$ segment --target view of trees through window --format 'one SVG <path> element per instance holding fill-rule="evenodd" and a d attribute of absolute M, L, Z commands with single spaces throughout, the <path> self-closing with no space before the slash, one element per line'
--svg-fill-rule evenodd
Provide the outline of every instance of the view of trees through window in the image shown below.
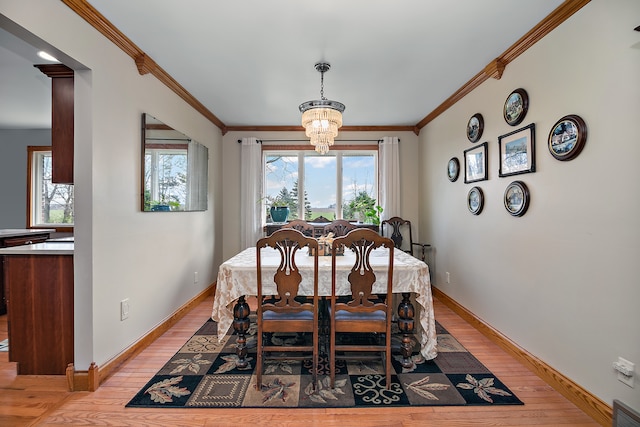
<path fill-rule="evenodd" d="M 72 226 L 74 222 L 74 185 L 58 184 L 52 182 L 52 160 L 51 151 L 34 151 L 32 158 L 32 180 L 31 185 L 32 203 L 31 221 L 33 226 L 44 225 L 59 225 Z"/>
<path fill-rule="evenodd" d="M 323 156 L 311 151 L 294 151 L 272 152 L 265 150 L 264 165 L 264 199 L 266 210 L 267 222 L 271 222 L 269 211 L 270 206 L 288 206 L 290 210 L 289 219 L 299 218 L 311 221 L 320 216 L 331 220 L 340 218 L 365 221 L 365 211 L 375 208 L 377 204 L 377 151 L 361 150 L 347 151 L 333 150 Z"/>
<path fill-rule="evenodd" d="M 155 149 L 145 148 L 144 187 L 144 211 L 165 210 L 183 210 L 186 202 L 187 182 L 187 152 L 186 148 L 176 149 Z"/>

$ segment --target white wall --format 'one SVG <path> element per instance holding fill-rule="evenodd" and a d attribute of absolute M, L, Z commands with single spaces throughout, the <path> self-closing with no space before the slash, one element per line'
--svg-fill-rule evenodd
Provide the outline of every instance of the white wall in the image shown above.
<path fill-rule="evenodd" d="M 636 376 L 640 371 L 640 290 L 637 268 L 640 248 L 638 160 L 640 156 L 638 121 L 640 117 L 640 33 L 632 30 L 639 24 L 640 4 L 637 0 L 594 0 L 508 66 L 500 80 L 490 79 L 425 127 L 420 134 L 423 183 L 420 208 L 422 237 L 433 242 L 436 250 L 437 287 L 506 336 L 609 404 L 615 397 L 640 410 L 640 381 L 633 389 L 618 381 L 611 365 L 620 355 L 636 364 Z M 463 173 L 456 183 L 449 182 L 444 171 L 449 158 L 456 156 L 463 166 L 463 150 L 472 147 L 464 134 L 468 119 L 479 111 L 484 117 L 485 127 L 481 142 L 489 141 L 489 180 L 465 185 Z M 498 136 L 531 123 L 536 125 L 536 173 L 498 178 Z M 575 160 L 563 162 L 553 159 L 547 147 L 547 137 L 554 123 L 566 114 L 578 114 L 587 122 L 588 137 L 584 150 Z M 531 193 L 531 206 L 522 218 L 511 217 L 502 205 L 505 186 L 517 178 L 525 182 Z M 501 116 L 506 95 L 518 87 L 526 88 L 531 104 L 523 123 L 512 129 Z M 466 208 L 467 193 L 474 184 L 481 187 L 485 195 L 485 208 L 479 216 L 472 215 Z M 446 284 L 445 271 L 450 273 L 451 281 Z"/>
<path fill-rule="evenodd" d="M 299 145 L 308 144 L 308 140 L 302 132 L 228 132 L 223 138 L 223 154 L 222 173 L 224 177 L 223 238 L 224 243 L 223 258 L 228 259 L 240 251 L 240 219 L 239 215 L 240 207 L 240 182 L 241 172 L 240 159 L 241 145 L 237 141 L 245 137 L 254 137 L 265 140 L 298 140 L 292 143 Z M 382 132 L 353 132 L 339 131 L 336 144 L 375 144 L 375 142 L 359 142 L 372 140 L 376 141 L 385 136 L 396 136 L 400 138 L 400 156 L 401 184 L 402 192 L 400 200 L 401 206 L 401 215 L 415 224 L 414 229 L 418 228 L 418 219 L 417 180 L 419 168 L 418 143 L 418 137 L 412 132 L 395 132 L 391 134 Z M 270 143 L 287 145 L 287 142 L 264 142 L 265 146 Z M 347 140 L 359 140 L 355 142 L 347 142 Z"/>
<path fill-rule="evenodd" d="M 47 129 L 31 129 L 27 130 L 0 130 L 0 192 L 2 196 L 0 204 L 0 228 L 25 228 L 27 219 L 27 202 L 26 198 L 27 190 L 27 146 L 44 146 L 51 145 L 51 131 Z"/>
<path fill-rule="evenodd" d="M 188 105 L 151 75 L 139 76 L 134 61 L 61 2 L 26 0 L 18 2 L 1 0 L 0 13 L 88 68 L 76 73 L 75 122 L 76 249 L 75 254 L 75 361 L 77 369 L 86 370 L 92 361 L 100 365 L 111 359 L 161 322 L 186 302 L 214 281 L 221 258 L 220 211 L 220 180 L 221 135 L 219 129 Z M 174 213 L 143 213 L 140 208 L 141 140 L 141 115 L 144 111 L 149 113 L 207 146 L 209 150 L 210 180 L 209 209 L 204 212 Z M 130 318 L 120 322 L 120 300 L 130 298 Z M 194 271 L 199 272 L 199 283 L 194 284 Z"/>

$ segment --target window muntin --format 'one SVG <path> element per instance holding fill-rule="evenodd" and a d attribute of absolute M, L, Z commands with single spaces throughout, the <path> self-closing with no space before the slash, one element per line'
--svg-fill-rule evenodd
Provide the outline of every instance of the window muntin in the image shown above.
<path fill-rule="evenodd" d="M 74 186 L 67 184 L 56 184 L 52 182 L 52 162 L 51 147 L 28 147 L 29 160 L 28 169 L 29 188 L 28 207 L 28 228 L 35 228 L 41 227 L 54 228 L 62 230 L 71 228 L 74 224 Z"/>
<path fill-rule="evenodd" d="M 302 218 L 310 221 L 321 215 L 331 220 L 339 218 L 362 220 L 354 207 L 355 203 L 365 199 L 369 202 L 377 199 L 378 189 L 377 176 L 378 155 L 377 150 L 341 150 L 333 148 L 328 154 L 320 155 L 311 150 L 269 150 L 266 146 L 263 150 L 264 167 L 263 194 L 266 210 L 266 221 L 270 222 L 268 209 L 270 201 L 279 195 L 288 198 L 290 211 L 289 219 Z"/>

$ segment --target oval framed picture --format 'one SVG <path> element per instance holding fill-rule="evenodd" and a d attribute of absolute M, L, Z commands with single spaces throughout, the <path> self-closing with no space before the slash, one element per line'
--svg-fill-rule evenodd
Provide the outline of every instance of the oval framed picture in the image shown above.
<path fill-rule="evenodd" d="M 481 138 L 483 131 L 484 126 L 483 117 L 480 113 L 475 113 L 469 120 L 467 126 L 467 137 L 471 143 L 476 142 Z"/>
<path fill-rule="evenodd" d="M 518 88 L 509 95 L 504 103 L 503 114 L 505 121 L 511 126 L 515 126 L 521 123 L 526 115 L 528 108 L 529 101 L 527 92 L 522 88 Z"/>
<path fill-rule="evenodd" d="M 580 153 L 583 148 L 587 138 L 587 128 L 583 119 L 577 115 L 566 115 L 557 121 L 553 126 L 549 134 L 548 141 L 548 148 L 552 156 L 558 160 L 565 161 L 574 159 Z"/>
<path fill-rule="evenodd" d="M 448 179 L 452 182 L 456 181 L 459 175 L 460 171 L 460 164 L 458 158 L 454 157 L 449 160 L 447 167 L 447 173 Z"/>
<path fill-rule="evenodd" d="M 506 209 L 512 216 L 516 216 L 518 217 L 524 215 L 529 205 L 529 191 L 527 186 L 521 181 L 512 181 L 507 187 L 504 194 L 504 205 Z"/>
<path fill-rule="evenodd" d="M 467 202 L 468 208 L 471 213 L 475 215 L 479 215 L 483 209 L 484 201 L 484 196 L 481 188 L 476 186 L 470 189 L 468 195 Z"/>

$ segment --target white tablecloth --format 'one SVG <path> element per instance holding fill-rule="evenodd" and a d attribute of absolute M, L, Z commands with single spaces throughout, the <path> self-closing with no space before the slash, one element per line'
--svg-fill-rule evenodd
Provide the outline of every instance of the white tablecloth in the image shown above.
<path fill-rule="evenodd" d="M 415 300 L 419 305 L 419 327 L 414 328 L 420 333 L 419 337 L 422 356 L 429 361 L 437 356 L 437 344 L 429 272 L 428 266 L 422 261 L 400 250 L 394 250 L 393 293 L 409 292 L 415 294 Z M 228 331 L 233 321 L 233 306 L 238 297 L 256 295 L 256 248 L 252 247 L 243 251 L 226 261 L 220 266 L 218 275 L 212 315 L 212 319 L 218 322 L 218 331 Z M 270 248 L 262 248 L 264 294 L 276 293 L 273 277 L 280 260 L 279 253 Z M 342 295 L 349 294 L 349 285 L 346 278 L 354 262 L 354 256 L 350 250 L 345 249 L 345 255 L 338 257 L 337 272 L 337 294 Z M 319 295 L 328 297 L 331 292 L 331 256 L 319 256 Z M 373 289 L 375 293 L 386 293 L 386 274 L 379 274 L 382 270 L 379 266 L 384 265 L 387 257 L 386 248 L 374 252 L 370 260 L 374 270 L 378 272 L 377 279 Z M 313 268 L 313 258 L 303 251 L 299 251 L 296 256 L 296 262 L 301 271 L 307 268 Z M 314 293 L 311 279 L 304 279 L 301 285 L 300 295 L 310 295 Z"/>

